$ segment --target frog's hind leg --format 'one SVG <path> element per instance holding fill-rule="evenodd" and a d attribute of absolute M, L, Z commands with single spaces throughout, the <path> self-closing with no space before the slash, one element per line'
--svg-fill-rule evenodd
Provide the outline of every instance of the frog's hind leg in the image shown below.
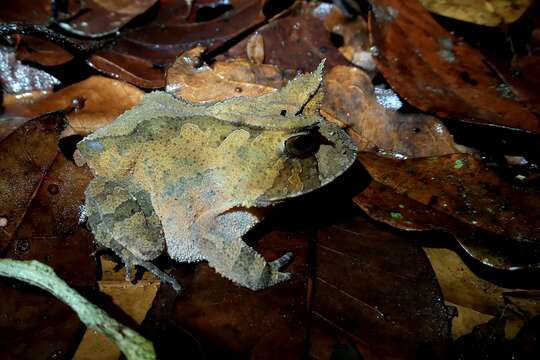
<path fill-rule="evenodd" d="M 201 241 L 204 245 L 202 248 L 202 252 L 212 267 L 223 276 L 242 286 L 246 287 L 252 290 L 258 290 L 266 288 L 288 280 L 292 278 L 292 274 L 280 271 L 281 268 L 289 263 L 293 257 L 292 253 L 288 252 L 274 261 L 268 262 L 255 250 L 248 245 L 240 238 L 235 239 L 232 241 L 225 241 L 222 239 L 211 234 Z"/>
<path fill-rule="evenodd" d="M 137 265 L 146 269 L 163 281 L 172 285 L 178 291 L 182 288 L 177 281 L 150 262 L 162 253 L 165 245 L 160 222 L 154 211 L 147 193 L 130 188 L 128 184 L 97 177 L 90 184 L 86 191 L 86 204 L 89 224 L 94 234 L 97 243 L 112 250 L 121 258 L 125 265 L 127 278 L 131 281 L 131 271 L 132 265 Z"/>
<path fill-rule="evenodd" d="M 288 252 L 274 261 L 268 262 L 255 250 L 243 241 L 242 236 L 259 220 L 247 211 L 240 210 L 226 213 L 215 217 L 210 216 L 200 222 L 200 249 L 202 254 L 209 263 L 218 273 L 240 285 L 253 290 L 260 290 L 288 280 L 292 277 L 291 273 L 280 272 L 280 269 L 291 261 L 293 254 Z"/>

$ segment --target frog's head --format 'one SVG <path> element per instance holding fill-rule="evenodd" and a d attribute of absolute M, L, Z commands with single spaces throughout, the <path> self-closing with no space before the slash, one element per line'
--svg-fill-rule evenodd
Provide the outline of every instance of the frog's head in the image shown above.
<path fill-rule="evenodd" d="M 298 119 L 299 126 L 282 129 L 266 129 L 256 136 L 251 145 L 252 155 L 261 160 L 252 163 L 252 170 L 249 175 L 255 183 L 265 176 L 265 182 L 270 185 L 257 199 L 256 204 L 265 205 L 278 202 L 288 198 L 295 197 L 314 190 L 331 182 L 351 166 L 355 160 L 358 151 L 352 140 L 344 130 L 318 116 L 311 117 Z"/>
<path fill-rule="evenodd" d="M 290 81 L 284 88 L 262 96 L 250 98 L 241 97 L 230 99 L 214 104 L 206 109 L 207 113 L 223 121 L 247 128 L 251 138 L 242 150 L 245 165 L 250 171 L 240 171 L 242 177 L 248 178 L 238 179 L 244 189 L 251 189 L 250 194 L 257 197 L 256 203 L 262 205 L 277 202 L 309 192 L 331 182 L 351 166 L 357 156 L 357 148 L 346 132 L 337 126 L 326 121 L 318 114 L 318 107 L 322 97 L 322 73 L 324 61 L 314 72 L 301 75 Z"/>

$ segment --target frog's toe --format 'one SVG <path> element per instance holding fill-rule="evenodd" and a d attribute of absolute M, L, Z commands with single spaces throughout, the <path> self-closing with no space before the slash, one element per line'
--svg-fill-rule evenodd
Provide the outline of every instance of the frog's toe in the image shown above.
<path fill-rule="evenodd" d="M 288 252 L 283 255 L 277 259 L 269 263 L 270 267 L 275 270 L 278 270 L 283 267 L 290 263 L 294 256 L 292 252 Z"/>
<path fill-rule="evenodd" d="M 291 279 L 293 275 L 292 273 L 284 272 L 273 272 L 270 280 L 267 286 L 272 286 L 280 283 L 283 282 L 287 281 Z"/>

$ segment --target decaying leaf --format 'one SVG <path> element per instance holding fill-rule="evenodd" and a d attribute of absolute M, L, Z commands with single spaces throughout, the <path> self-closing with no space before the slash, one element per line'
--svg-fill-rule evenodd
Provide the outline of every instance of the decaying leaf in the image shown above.
<path fill-rule="evenodd" d="M 324 78 L 325 95 L 321 110 L 321 114 L 331 121 L 344 124 L 355 141 L 361 151 L 370 151 L 397 158 L 436 156 L 462 152 L 464 148 L 455 144 L 452 136 L 441 121 L 433 117 L 419 114 L 404 114 L 386 108 L 378 102 L 369 76 L 358 68 L 345 66 L 335 66 Z"/>
<path fill-rule="evenodd" d="M 215 62 L 211 67 L 202 62 L 201 56 L 205 48 L 197 47 L 182 54 L 168 70 L 166 91 L 195 103 L 220 101 L 228 98 L 240 96 L 259 96 L 274 91 L 284 85 L 285 80 L 281 72 L 277 67 L 270 65 L 254 64 L 244 59 L 235 59 Z"/>
<path fill-rule="evenodd" d="M 0 234 L 0 249 L 4 252 L 9 245 L 14 234 L 26 213 L 27 208 L 35 195 L 35 191 L 40 185 L 44 176 L 54 161 L 58 152 L 57 143 L 64 117 L 57 116 L 46 116 L 28 122 L 13 132 L 0 143 L 0 216 L 6 219 L 6 225 L 2 227 Z"/>
<path fill-rule="evenodd" d="M 419 230 L 444 229 L 452 233 L 468 254 L 486 265 L 506 270 L 533 269 L 540 267 L 540 245 L 538 237 L 539 218 L 533 214 L 538 214 L 538 189 L 508 182 L 470 155 L 460 154 L 400 161 L 380 157 L 367 153 L 362 153 L 358 157 L 373 179 L 367 188 L 354 197 L 354 201 L 372 217 L 378 220 L 406 230 Z"/>
<path fill-rule="evenodd" d="M 92 76 L 87 79 L 26 104 L 24 97 L 6 108 L 6 116 L 16 116 L 26 118 L 32 118 L 46 113 L 74 108 L 66 114 L 67 121 L 74 132 L 83 135 L 87 134 L 109 123 L 125 111 L 139 103 L 143 96 L 143 91 L 127 83 L 121 81 L 98 76 Z"/>
<path fill-rule="evenodd" d="M 51 0 L 36 0 L 31 2 L 21 2 L 15 1 L 5 2 L 0 9 L 0 19 L 4 22 L 25 22 L 35 24 L 46 24 L 50 21 L 51 10 L 50 8 Z"/>
<path fill-rule="evenodd" d="M 14 278 L 38 287 L 49 292 L 71 307 L 77 314 L 82 322 L 87 326 L 103 333 L 113 340 L 125 355 L 128 360 L 152 360 L 156 358 L 152 343 L 147 340 L 131 329 L 119 323 L 102 310 L 87 300 L 55 274 L 54 270 L 50 267 L 37 261 L 22 261 L 7 259 L 0 259 L 0 275 L 6 277 Z"/>
<path fill-rule="evenodd" d="M 524 12 L 528 9 L 531 4 L 531 0 L 419 0 L 429 11 L 445 16 L 456 19 L 470 22 L 481 25 L 492 26 L 496 26 L 504 24 L 509 24 L 519 19 Z"/>
<path fill-rule="evenodd" d="M 370 16 L 370 32 L 375 54 L 375 61 L 379 70 L 394 89 L 410 103 L 423 111 L 442 117 L 497 125 L 516 128 L 540 133 L 540 120 L 510 94 L 500 92 L 501 81 L 486 65 L 486 60 L 481 52 L 450 33 L 437 23 L 417 0 L 404 1 L 394 0 L 372 0 L 373 10 Z"/>

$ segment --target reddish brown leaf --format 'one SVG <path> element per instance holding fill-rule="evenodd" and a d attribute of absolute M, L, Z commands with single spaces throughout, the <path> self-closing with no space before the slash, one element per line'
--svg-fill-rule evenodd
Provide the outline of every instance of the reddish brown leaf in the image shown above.
<path fill-rule="evenodd" d="M 57 144 L 63 120 L 63 116 L 56 115 L 52 116 L 45 116 L 28 122 L 13 132 L 0 143 L 0 217 L 7 219 L 7 225 L 0 230 L 0 250 L 3 254 L 10 243 L 41 183 L 44 175 L 53 163 L 58 153 Z"/>
<path fill-rule="evenodd" d="M 160 56 L 168 56 L 168 64 L 172 63 L 180 53 L 196 46 L 205 46 L 211 51 L 222 45 L 226 42 L 248 30 L 260 25 L 265 19 L 262 10 L 264 0 L 240 0 L 232 2 L 234 8 L 214 20 L 197 23 L 176 23 L 168 21 L 162 22 L 158 20 L 153 24 L 125 33 L 121 42 L 131 43 L 133 46 L 154 49 L 159 49 Z M 118 44 L 126 50 L 132 48 L 125 44 Z"/>
<path fill-rule="evenodd" d="M 366 152 L 358 156 L 360 161 L 374 179 L 369 186 L 354 198 L 354 201 L 372 217 L 378 220 L 403 229 L 412 230 L 446 229 L 455 236 L 463 248 L 472 256 L 486 265 L 509 270 L 539 267 L 540 245 L 538 235 L 540 224 L 538 216 L 538 189 L 511 183 L 502 179 L 498 175 L 472 156 L 463 154 L 401 161 L 383 158 Z"/>
<path fill-rule="evenodd" d="M 461 152 L 461 148 L 454 143 L 453 138 L 442 122 L 433 117 L 419 114 L 403 114 L 384 107 L 378 102 L 369 76 L 358 68 L 345 66 L 336 66 L 324 77 L 325 95 L 321 110 L 321 114 L 330 120 L 349 127 L 348 132 L 355 141 L 361 151 L 371 151 L 399 158 L 435 156 Z"/>
<path fill-rule="evenodd" d="M 51 14 L 50 6 L 51 0 L 35 0 L 33 1 L 14 1 L 4 2 L 0 8 L 0 22 L 23 22 L 35 24 L 46 24 L 49 22 Z"/>
<path fill-rule="evenodd" d="M 137 16 L 143 13 L 155 4 L 157 0 L 138 0 L 134 1 L 130 0 L 85 0 L 82 2 L 77 2 L 79 6 L 75 9 L 68 9 L 70 20 L 65 22 L 61 20 L 60 26 L 71 33 L 81 36 L 97 37 L 113 33 Z"/>
<path fill-rule="evenodd" d="M 306 6 L 300 15 L 287 17 L 275 20 L 259 29 L 258 33 L 263 37 L 264 45 L 265 62 L 276 66 L 282 69 L 304 72 L 314 71 L 323 58 L 327 59 L 325 65 L 329 68 L 335 65 L 348 63 L 336 49 L 330 40 L 330 35 L 324 28 L 324 18 L 317 17 L 319 7 L 325 8 L 325 3 L 318 7 Z M 231 58 L 240 57 L 248 58 L 247 51 L 248 39 L 244 39 L 232 48 L 226 55 Z"/>
<path fill-rule="evenodd" d="M 481 53 L 441 27 L 417 0 L 406 1 L 390 0 L 372 0 L 373 10 L 370 16 L 370 30 L 372 42 L 376 49 L 376 64 L 386 79 L 398 93 L 419 109 L 442 117 L 512 127 L 540 133 L 540 120 L 522 105 L 498 91 L 501 81 L 485 64 L 485 59 Z"/>
<path fill-rule="evenodd" d="M 532 56 L 517 56 L 512 63 L 512 67 L 508 68 L 497 62 L 493 62 L 491 63 L 499 75 L 508 85 L 520 100 L 529 105 L 531 109 L 537 113 L 540 113 L 540 94 L 538 89 L 540 89 L 540 55 Z"/>
<path fill-rule="evenodd" d="M 59 46 L 45 40 L 30 36 L 19 35 L 17 43 L 16 55 L 18 59 L 22 60 L 35 62 L 45 66 L 56 66 L 61 65 L 73 59 L 72 55 Z"/>
<path fill-rule="evenodd" d="M 91 66 L 97 70 L 114 78 L 117 78 L 143 88 L 150 89 L 157 89 L 165 86 L 165 73 L 164 69 L 155 67 L 153 63 L 143 58 L 123 53 L 117 52 L 114 50 L 101 50 L 90 57 L 87 62 Z"/>

